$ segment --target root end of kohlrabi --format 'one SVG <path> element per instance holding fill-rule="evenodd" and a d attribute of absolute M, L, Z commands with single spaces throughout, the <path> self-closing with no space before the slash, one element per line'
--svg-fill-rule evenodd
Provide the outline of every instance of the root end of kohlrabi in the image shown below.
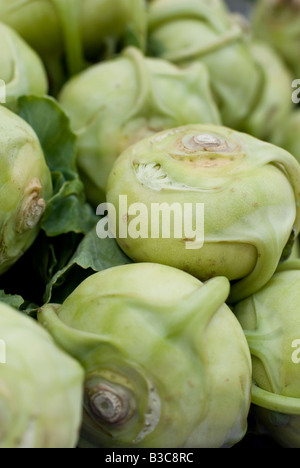
<path fill-rule="evenodd" d="M 24 200 L 21 206 L 18 217 L 16 230 L 20 234 L 24 233 L 35 228 L 40 221 L 43 214 L 46 208 L 46 202 L 40 195 L 42 191 L 42 186 L 38 178 L 33 178 L 25 189 L 25 195 Z"/>
<path fill-rule="evenodd" d="M 100 422 L 112 425 L 122 424 L 128 421 L 134 413 L 135 407 L 131 395 L 127 394 L 126 390 L 115 385 L 111 386 L 109 384 L 100 383 L 96 387 L 87 389 L 86 395 L 88 400 L 88 405 L 94 418 Z"/>

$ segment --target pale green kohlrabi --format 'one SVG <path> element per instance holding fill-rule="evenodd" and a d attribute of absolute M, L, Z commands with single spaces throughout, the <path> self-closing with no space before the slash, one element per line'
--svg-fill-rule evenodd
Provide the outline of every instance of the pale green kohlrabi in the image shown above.
<path fill-rule="evenodd" d="M 239 124 L 239 130 L 250 134 L 256 137 L 276 144 L 280 144 L 282 140 L 280 139 L 283 128 L 290 117 L 293 110 L 293 105 L 291 97 L 291 86 L 293 79 L 291 72 L 283 61 L 280 55 L 269 45 L 263 41 L 253 40 L 249 44 L 249 49 L 261 72 L 263 78 L 259 90 L 259 94 L 255 104 L 249 112 L 244 121 Z"/>
<path fill-rule="evenodd" d="M 242 330 L 234 315 L 225 303 L 229 292 L 229 281 L 224 277 L 215 278 L 205 284 L 184 272 L 164 265 L 142 263 L 113 267 L 90 276 L 68 298 L 62 305 L 45 305 L 38 314 L 38 320 L 49 331 L 60 346 L 81 362 L 86 371 L 83 423 L 80 446 L 140 448 L 161 448 L 194 447 L 212 448 L 233 446 L 245 435 L 251 397 L 251 360 L 248 346 Z"/>
<path fill-rule="evenodd" d="M 85 54 L 89 60 L 94 61 L 103 55 L 107 58 L 127 46 L 136 46 L 144 52 L 146 48 L 147 32 L 147 4 L 145 0 L 80 0 L 81 4 L 81 14 L 82 36 Z"/>
<path fill-rule="evenodd" d="M 237 304 L 233 309 L 244 330 L 252 356 L 253 368 L 253 381 L 252 400 L 254 413 L 267 431 L 282 446 L 292 448 L 300 448 L 300 260 L 289 260 L 281 265 L 270 281 L 258 292 Z"/>
<path fill-rule="evenodd" d="M 85 60 L 99 60 L 103 53 L 107 55 L 116 52 L 118 44 L 133 45 L 145 48 L 147 27 L 146 6 L 144 0 L 42 0 L 33 2 L 29 0 L 0 0 L 0 19 L 15 29 L 42 57 L 47 67 L 51 80 L 51 84 L 56 92 L 67 77 L 76 74 L 86 66 Z"/>
<path fill-rule="evenodd" d="M 254 36 L 270 44 L 281 56 L 289 67 L 293 74 L 295 79 L 300 77 L 300 38 L 299 34 L 300 24 L 300 0 L 257 0 L 254 4 L 254 8 L 251 25 Z"/>
<path fill-rule="evenodd" d="M 49 75 L 51 90 L 55 89 L 55 93 L 59 89 L 65 78 L 65 68 L 67 77 L 80 71 L 84 66 L 80 20 L 80 0 L 42 0 L 33 2 L 30 0 L 0 0 L 0 15 L 1 21 L 12 27 L 42 58 L 46 66 Z"/>
<path fill-rule="evenodd" d="M 206 65 L 209 71 L 212 88 L 221 113 L 223 123 L 228 126 L 237 129 L 239 125 L 248 115 L 256 104 L 260 91 L 263 79 L 262 73 L 249 49 L 249 38 L 248 30 L 236 15 L 231 14 L 222 1 L 190 0 L 157 0 L 150 4 L 148 17 L 149 33 L 148 50 L 150 54 L 163 58 L 182 66 L 192 62 L 200 62 Z"/>
<path fill-rule="evenodd" d="M 284 125 L 281 130 L 279 135 L 279 139 L 280 145 L 292 154 L 293 154 L 300 164 L 300 109 L 295 106 L 294 110 L 290 114 Z"/>
<path fill-rule="evenodd" d="M 0 22 L 0 42 L 1 46 L 0 63 L 0 72 L 1 86 L 6 87 L 2 89 L 2 104 L 6 104 L 7 107 L 14 108 L 19 97 L 25 95 L 33 94 L 42 96 L 48 94 L 48 81 L 45 68 L 39 56 L 13 29 Z"/>
<path fill-rule="evenodd" d="M 157 58 L 146 58 L 137 48 L 129 47 L 124 50 L 122 54 L 113 59 L 90 68 L 67 83 L 59 97 L 60 104 L 70 117 L 72 129 L 78 136 L 78 164 L 82 174 L 89 200 L 96 206 L 104 200 L 108 176 L 116 159 L 124 149 L 143 138 L 156 132 L 176 126 L 191 123 L 220 123 L 220 115 L 211 93 L 208 72 L 203 64 L 194 64 L 183 70 L 168 62 Z"/>
<path fill-rule="evenodd" d="M 82 405 L 84 372 L 78 362 L 58 348 L 50 335 L 33 319 L 3 303 L 0 303 L 0 448 L 74 448 L 78 441 L 82 417 Z"/>
<path fill-rule="evenodd" d="M 287 256 L 286 247 L 300 231 L 300 198 L 300 165 L 292 155 L 279 147 L 225 127 L 203 125 L 189 125 L 167 130 L 145 139 L 128 148 L 117 160 L 110 175 L 107 188 L 107 200 L 110 213 L 108 220 L 104 218 L 100 221 L 98 231 L 100 238 L 109 229 L 109 236 L 115 236 L 120 247 L 133 261 L 147 261 L 165 264 L 182 269 L 204 281 L 215 276 L 226 276 L 232 283 L 230 301 L 239 300 L 261 288 L 272 276 L 282 258 Z"/>
<path fill-rule="evenodd" d="M 40 220 L 45 210 L 47 202 L 51 197 L 53 191 L 50 171 L 46 163 L 42 149 L 38 138 L 30 126 L 22 119 L 11 111 L 0 105 L 0 274 L 2 274 L 12 266 L 34 242 L 40 230 Z"/>

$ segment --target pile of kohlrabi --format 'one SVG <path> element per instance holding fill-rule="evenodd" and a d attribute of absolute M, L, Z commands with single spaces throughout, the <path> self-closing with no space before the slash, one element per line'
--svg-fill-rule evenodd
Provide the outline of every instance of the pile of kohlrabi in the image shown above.
<path fill-rule="evenodd" d="M 222 0 L 49 0 L 39 1 L 0 0 L 0 448 L 45 448 L 158 449 L 243 448 L 300 448 L 300 108 L 300 46 L 299 42 L 300 8 L 299 0 L 252 0 L 249 15 Z"/>

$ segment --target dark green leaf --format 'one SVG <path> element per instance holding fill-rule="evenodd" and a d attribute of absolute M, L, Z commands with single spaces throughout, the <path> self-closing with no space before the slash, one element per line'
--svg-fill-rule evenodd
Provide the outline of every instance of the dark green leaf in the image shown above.
<path fill-rule="evenodd" d="M 86 201 L 84 187 L 79 175 L 76 164 L 76 137 L 70 127 L 70 120 L 53 97 L 23 96 L 19 101 L 18 113 L 34 130 L 38 137 L 44 152 L 47 164 L 51 171 L 54 190 L 54 195 L 48 203 L 42 222 L 42 229 L 51 237 L 72 232 L 87 234 L 96 221 L 93 210 Z"/>
<path fill-rule="evenodd" d="M 5 292 L 1 290 L 0 291 L 0 301 L 5 303 L 14 308 L 18 310 L 24 303 L 24 301 L 22 297 L 17 295 L 13 295 L 5 294 Z"/>
<path fill-rule="evenodd" d="M 115 240 L 110 238 L 104 239 L 98 239 L 95 226 L 83 239 L 74 255 L 66 266 L 56 273 L 48 284 L 44 301 L 47 302 L 63 302 L 74 289 L 86 278 L 96 272 L 120 265 L 127 264 L 132 262 L 121 250 Z"/>

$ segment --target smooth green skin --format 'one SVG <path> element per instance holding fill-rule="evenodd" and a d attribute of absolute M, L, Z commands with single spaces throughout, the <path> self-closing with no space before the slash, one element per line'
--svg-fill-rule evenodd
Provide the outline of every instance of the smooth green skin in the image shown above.
<path fill-rule="evenodd" d="M 108 54 L 113 53 L 116 49 L 119 41 L 123 38 L 126 42 L 133 42 L 144 50 L 146 46 L 147 18 L 147 6 L 145 0 L 105 0 L 81 0 L 81 18 L 82 36 L 84 47 L 87 57 L 94 59 L 98 57 L 101 47 L 105 46 Z"/>
<path fill-rule="evenodd" d="M 70 75 L 77 73 L 84 67 L 83 50 L 80 19 L 81 11 L 81 5 L 80 0 L 41 0 L 37 1 L 25 0 L 1 0 L 0 5 L 0 15 L 1 21 L 13 28 L 42 58 L 46 66 L 52 80 L 56 80 L 58 84 L 62 79 L 61 74 L 63 73 L 60 62 L 61 58 L 65 56 L 67 69 Z"/>
<path fill-rule="evenodd" d="M 254 40 L 248 45 L 254 59 L 261 70 L 263 77 L 263 82 L 260 88 L 260 95 L 254 108 L 247 116 L 244 122 L 240 125 L 240 129 L 246 133 L 248 133 L 260 139 L 277 144 L 278 137 L 289 118 L 293 108 L 293 104 L 291 100 L 291 85 L 293 77 L 280 55 L 267 44 L 262 41 Z"/>
<path fill-rule="evenodd" d="M 251 24 L 254 37 L 269 43 L 281 56 L 286 63 L 290 68 L 295 79 L 300 76 L 300 44 L 299 40 L 300 18 L 300 0 L 259 0 L 255 2 Z"/>
<path fill-rule="evenodd" d="M 1 45 L 0 66 L 0 78 L 5 81 L 6 89 L 6 105 L 11 108 L 15 107 L 17 99 L 21 96 L 29 94 L 42 95 L 46 95 L 48 91 L 48 82 L 46 72 L 43 64 L 40 58 L 14 30 L 0 22 L 0 41 Z"/>
<path fill-rule="evenodd" d="M 229 290 L 229 281 L 225 278 L 216 278 L 204 285 L 195 278 L 179 270 L 156 264 L 131 264 L 108 269 L 91 276 L 80 285 L 61 306 L 46 305 L 39 313 L 38 319 L 50 332 L 59 345 L 80 361 L 86 371 L 86 389 L 91 378 L 95 385 L 103 379 L 126 390 L 136 402 L 136 411 L 126 423 L 108 424 L 93 416 L 86 401 L 82 435 L 86 442 L 97 447 L 167 448 L 178 447 L 215 447 L 232 446 L 243 437 L 247 428 L 251 383 L 251 370 L 249 350 L 242 330 L 235 317 L 225 303 Z M 146 386 L 156 390 L 161 406 L 159 411 L 158 397 L 147 412 L 151 392 Z M 138 435 L 148 429 L 148 433 L 136 440 Z M 151 418 L 156 417 L 155 423 Z"/>
<path fill-rule="evenodd" d="M 52 338 L 37 322 L 3 303 L 0 303 L 0 332 L 1 340 L 5 342 L 6 354 L 6 364 L 0 363 L 0 448 L 74 448 L 78 440 L 82 414 L 81 408 L 84 373 L 78 362 L 58 348 Z"/>
<path fill-rule="evenodd" d="M 294 226 L 296 235 L 299 231 L 299 208 L 300 166 L 293 156 L 280 148 L 247 135 L 224 127 L 212 125 L 189 125 L 165 131 L 143 140 L 127 149 L 117 160 L 110 175 L 107 190 L 107 202 L 113 204 L 117 212 L 116 236 L 120 247 L 132 260 L 162 263 L 184 270 L 203 281 L 215 276 L 225 276 L 230 280 L 237 280 L 232 285 L 229 301 L 236 302 L 258 290 L 270 279 L 276 269 Z M 204 203 L 204 244 L 202 248 L 186 249 L 186 239 L 176 239 L 174 235 L 174 223 L 171 222 L 171 238 L 152 238 L 150 217 L 153 203 L 166 203 L 170 206 L 174 203 L 179 203 L 184 213 L 184 203 Z M 127 195 L 128 208 L 135 203 L 142 203 L 148 208 L 148 238 L 120 237 L 121 227 L 128 229 L 135 216 L 119 216 L 119 195 Z M 203 149 L 191 151 L 184 147 L 183 141 L 188 137 L 195 137 L 203 134 L 214 135 L 229 145 L 227 151 Z M 164 179 L 155 179 L 155 172 L 150 172 L 144 180 L 139 178 L 137 168 L 146 164 L 156 164 L 172 181 L 174 186 L 164 185 Z"/>
<path fill-rule="evenodd" d="M 300 111 L 296 106 L 295 108 L 287 120 L 285 126 L 284 124 L 281 140 L 281 145 L 295 157 L 300 164 Z"/>
<path fill-rule="evenodd" d="M 67 66 L 71 75 L 79 72 L 85 67 L 84 58 L 88 59 L 97 60 L 104 48 L 110 54 L 115 52 L 117 44 L 124 36 L 128 36 L 128 40 L 138 43 L 140 47 L 145 48 L 147 20 L 145 0 L 41 0 L 37 1 L 25 0 L 0 0 L 0 16 L 1 20 L 15 29 L 42 57 L 46 63 L 49 70 L 55 75 L 61 73 L 57 58 L 66 57 Z"/>
<path fill-rule="evenodd" d="M 269 282 L 258 292 L 236 305 L 233 310 L 244 330 L 252 356 L 254 385 L 252 399 L 257 415 L 274 439 L 284 446 L 295 448 L 300 448 L 300 381 L 299 364 L 293 362 L 292 355 L 297 349 L 291 345 L 296 340 L 300 340 L 300 320 L 299 316 L 300 304 L 300 259 L 292 259 L 282 264 Z"/>
<path fill-rule="evenodd" d="M 43 205 L 52 197 L 52 185 L 51 174 L 44 157 L 38 138 L 30 126 L 22 119 L 11 111 L 0 105 L 0 274 L 2 274 L 12 266 L 34 242 L 40 230 L 39 222 L 43 209 Z M 35 211 L 40 211 L 40 215 Z M 38 206 L 42 203 L 41 208 Z"/>
<path fill-rule="evenodd" d="M 190 123 L 220 123 L 220 115 L 211 93 L 208 74 L 205 67 L 200 64 L 195 64 L 183 70 L 163 60 L 145 57 L 137 48 L 129 47 L 118 57 L 90 68 L 67 83 L 59 97 L 60 104 L 70 117 L 72 128 L 78 137 L 78 161 L 89 200 L 95 206 L 105 200 L 106 187 L 109 174 L 115 161 L 122 151 L 135 142 L 147 136 L 162 130 Z"/>
<path fill-rule="evenodd" d="M 237 129 L 256 104 L 262 83 L 262 73 L 252 56 L 248 46 L 249 41 L 247 34 L 238 20 L 225 9 L 216 4 L 205 0 L 160 0 L 149 5 L 149 49 L 150 53 L 175 63 L 180 66 L 184 66 L 189 63 L 200 62 L 207 66 L 213 91 L 220 110 L 223 123 L 228 126 Z"/>
<path fill-rule="evenodd" d="M 33 2 L 29 0 L 1 0 L 0 5 L 0 16 L 2 21 L 10 26 L 14 29 L 36 50 L 42 55 L 51 55 L 54 51 L 63 49 L 63 39 L 58 17 L 55 7 L 55 1 L 49 0 L 41 0 Z"/>

